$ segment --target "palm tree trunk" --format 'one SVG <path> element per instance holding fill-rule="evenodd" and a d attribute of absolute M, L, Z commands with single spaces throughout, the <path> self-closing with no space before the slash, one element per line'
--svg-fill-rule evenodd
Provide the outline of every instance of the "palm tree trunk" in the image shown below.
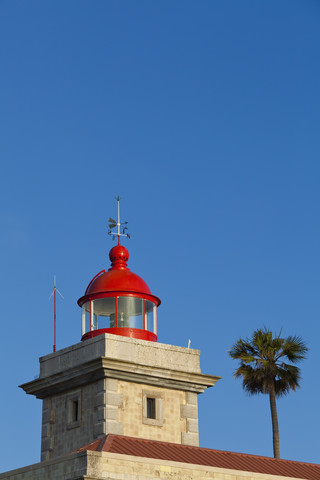
<path fill-rule="evenodd" d="M 277 415 L 277 411 L 275 393 L 274 385 L 272 383 L 272 386 L 269 392 L 270 402 L 271 415 L 272 419 L 273 437 L 273 446 L 274 458 L 280 458 L 279 436 L 279 432 Z"/>

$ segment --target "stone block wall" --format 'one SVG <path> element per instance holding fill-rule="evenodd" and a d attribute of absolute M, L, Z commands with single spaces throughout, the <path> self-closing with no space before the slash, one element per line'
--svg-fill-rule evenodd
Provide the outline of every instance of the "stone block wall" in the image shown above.
<path fill-rule="evenodd" d="M 186 419 L 186 431 L 181 433 L 181 443 L 185 445 L 199 446 L 199 440 L 198 417 L 198 397 L 196 393 L 190 392 L 186 392 L 185 397 L 185 404 L 181 405 L 181 418 Z"/>
<path fill-rule="evenodd" d="M 70 453 L 102 436 L 110 433 L 196 446 L 199 444 L 197 394 L 158 387 L 106 378 L 84 386 L 81 390 L 75 389 L 55 395 L 43 400 L 43 413 L 41 455 L 41 461 L 52 459 Z M 161 419 L 157 422 L 144 421 L 143 408 L 144 392 L 159 398 L 161 402 Z M 75 424 L 68 422 L 68 403 L 69 399 L 79 398 L 79 421 Z"/>
<path fill-rule="evenodd" d="M 41 460 L 44 461 L 62 455 L 70 453 L 83 445 L 90 443 L 95 439 L 95 429 L 98 423 L 98 417 L 94 402 L 97 396 L 98 392 L 104 388 L 103 381 L 98 381 L 91 384 L 85 385 L 81 390 L 77 389 L 72 389 L 62 393 L 54 395 L 43 400 L 42 430 L 41 449 Z M 79 421 L 75 423 L 68 421 L 68 403 L 70 398 L 78 398 L 79 404 Z"/>
<path fill-rule="evenodd" d="M 3 480 L 83 480 L 88 478 L 86 474 L 88 470 L 87 454 L 75 454 L 67 457 L 59 457 L 61 458 L 35 464 L 0 474 L 0 479 Z M 97 460 L 94 459 L 90 468 L 91 472 L 93 469 L 94 463 L 95 465 Z"/>
<path fill-rule="evenodd" d="M 65 392 L 44 399 L 43 404 L 42 436 L 41 449 L 41 461 L 48 460 L 63 455 L 68 454 L 104 435 L 108 433 L 123 434 L 123 426 L 118 419 L 118 412 L 119 408 L 122 404 L 122 395 L 118 393 L 118 389 L 117 380 L 111 379 L 102 379 L 84 386 L 80 389 L 69 390 Z M 70 399 L 79 399 L 79 421 L 73 423 L 68 421 L 68 403 Z"/>
<path fill-rule="evenodd" d="M 136 457 L 132 456 L 100 452 L 87 452 L 88 456 L 87 480 L 101 480 L 105 479 L 112 480 L 146 480 L 150 479 L 177 480 L 293 480 L 288 477 L 251 472 L 198 465 L 156 459 Z"/>
<path fill-rule="evenodd" d="M 155 440 L 159 440 L 167 442 L 178 443 L 182 443 L 182 432 L 186 433 L 186 417 L 181 417 L 180 413 L 181 407 L 185 404 L 186 393 L 182 391 L 169 389 L 143 384 L 119 381 L 119 390 L 123 398 L 123 404 L 119 410 L 119 417 L 124 429 L 124 435 Z M 157 422 L 152 422 L 148 423 L 143 421 L 143 404 L 144 392 L 147 392 L 147 396 L 151 396 L 158 397 L 163 405 L 159 406 L 161 411 Z"/>
<path fill-rule="evenodd" d="M 264 480 L 291 480 L 293 478 L 265 474 L 198 465 L 125 455 L 108 453 L 88 451 L 48 461 L 0 474 L 0 480 L 147 480 L 151 479 L 170 480 Z"/>

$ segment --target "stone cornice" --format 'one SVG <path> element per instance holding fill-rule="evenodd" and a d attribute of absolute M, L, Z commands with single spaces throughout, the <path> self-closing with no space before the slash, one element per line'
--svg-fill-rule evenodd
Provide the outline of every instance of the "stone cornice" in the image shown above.
<path fill-rule="evenodd" d="M 122 361 L 114 358 L 101 357 L 85 363 L 79 366 L 67 369 L 63 371 L 46 377 L 42 377 L 19 386 L 27 393 L 42 399 L 50 395 L 58 393 L 104 378 L 113 378 L 126 381 L 169 388 L 198 393 L 202 393 L 205 389 L 214 385 L 221 377 L 197 373 L 186 372 L 153 366 L 149 366 L 126 361 Z"/>

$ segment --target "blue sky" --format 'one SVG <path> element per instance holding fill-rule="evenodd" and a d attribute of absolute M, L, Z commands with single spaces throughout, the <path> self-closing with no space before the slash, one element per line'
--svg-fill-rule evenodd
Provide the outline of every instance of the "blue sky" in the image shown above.
<path fill-rule="evenodd" d="M 278 401 L 281 457 L 310 462 L 319 462 L 319 358 L 318 351 L 320 303 L 319 213 L 320 41 L 320 3 L 316 1 L 176 0 L 120 1 L 0 0 L 0 42 L 1 268 L 2 322 L 1 348 L 2 382 L 0 401 L 1 448 L 0 472 L 37 462 L 40 454 L 41 401 L 25 395 L 16 385 L 32 380 L 38 373 L 38 357 L 53 351 L 52 302 L 48 301 L 55 275 L 64 300 L 58 299 L 58 349 L 80 341 L 80 310 L 76 303 L 94 274 L 109 265 L 108 252 L 114 243 L 106 234 L 106 219 L 116 214 L 115 194 L 122 197 L 122 217 L 128 221 L 132 238 L 125 243 L 130 252 L 129 267 L 145 279 L 154 294 L 163 299 L 159 312 L 159 341 L 171 344 L 200 348 L 202 372 L 224 377 L 200 397 L 200 446 L 272 456 L 272 436 L 268 397 L 248 397 L 233 376 L 236 365 L 226 353 L 239 336 L 248 336 L 256 328 L 267 326 L 286 335 L 301 335 L 311 350 L 302 366 L 302 389 Z"/>

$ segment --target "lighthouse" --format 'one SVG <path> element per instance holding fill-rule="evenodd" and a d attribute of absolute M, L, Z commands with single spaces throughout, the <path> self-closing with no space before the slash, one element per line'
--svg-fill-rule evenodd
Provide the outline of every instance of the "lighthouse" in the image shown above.
<path fill-rule="evenodd" d="M 215 384 L 220 377 L 202 374 L 200 368 L 200 351 L 157 342 L 158 322 L 157 311 L 161 300 L 151 292 L 145 280 L 128 268 L 129 252 L 120 240 L 128 236 L 126 222 L 120 222 L 120 210 L 118 197 L 118 220 L 109 219 L 109 232 L 118 242 L 109 252 L 110 266 L 102 270 L 90 280 L 84 294 L 77 300 L 81 310 L 81 338 L 79 343 L 40 358 L 40 377 L 21 386 L 27 394 L 31 394 L 42 400 L 42 420 L 41 461 L 51 460 L 76 450 L 109 434 L 169 442 L 184 445 L 199 446 L 198 421 L 198 395 Z"/>

